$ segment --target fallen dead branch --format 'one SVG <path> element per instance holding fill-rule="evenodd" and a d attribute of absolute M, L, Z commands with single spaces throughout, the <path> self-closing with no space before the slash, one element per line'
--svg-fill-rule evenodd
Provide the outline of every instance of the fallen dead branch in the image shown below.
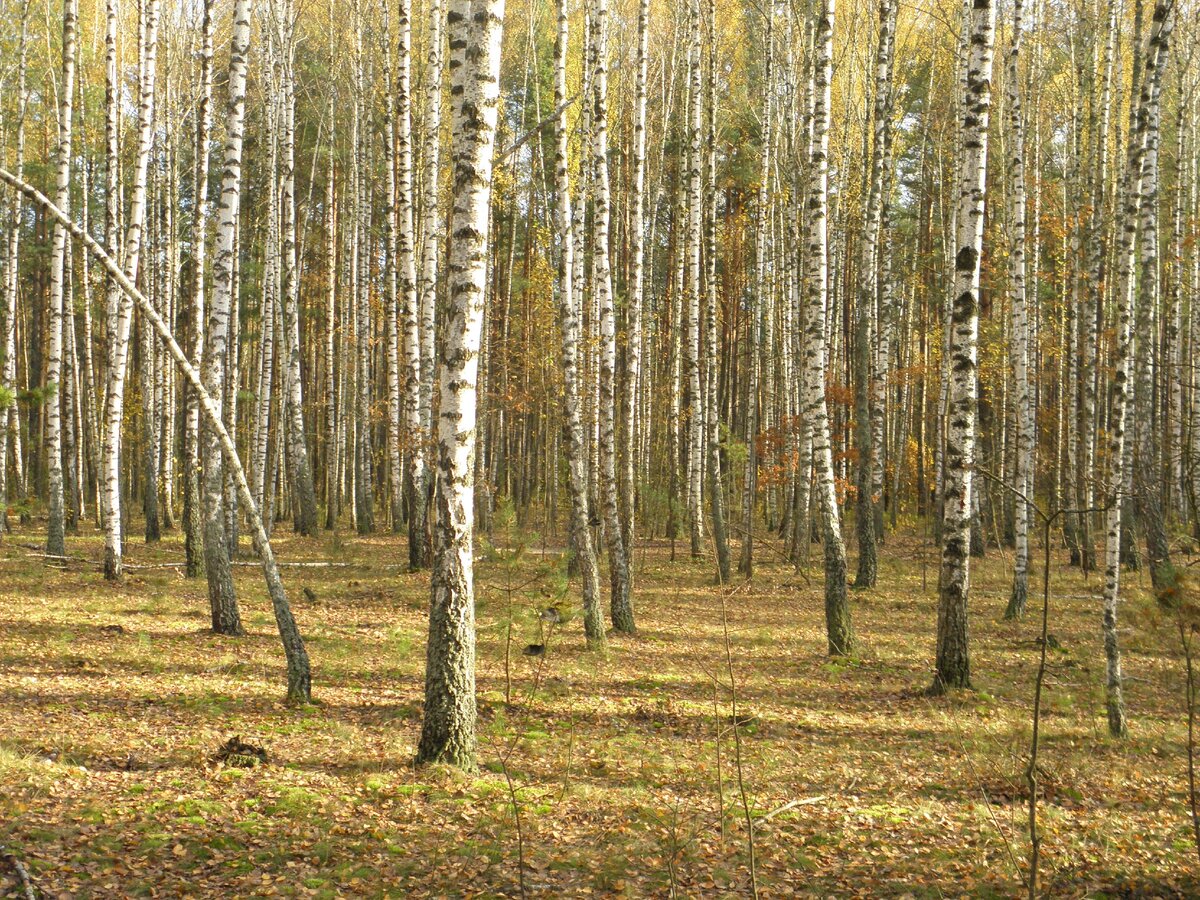
<path fill-rule="evenodd" d="M 27 869 L 21 860 L 12 852 L 4 847 L 0 846 L 0 857 L 8 863 L 15 873 L 24 896 L 28 900 L 36 900 L 37 895 L 35 891 Z"/>

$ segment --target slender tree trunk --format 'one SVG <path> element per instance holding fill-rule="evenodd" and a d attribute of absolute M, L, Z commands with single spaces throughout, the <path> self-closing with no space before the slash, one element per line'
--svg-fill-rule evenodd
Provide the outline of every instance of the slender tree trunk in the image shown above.
<path fill-rule="evenodd" d="M 1108 0 L 1102 68 L 1102 86 L 1100 104 L 1100 121 L 1096 136 L 1096 165 L 1094 171 L 1087 245 L 1087 301 L 1082 309 L 1085 324 L 1082 352 L 1082 397 L 1079 432 L 1082 443 L 1081 468 L 1084 475 L 1079 496 L 1083 508 L 1090 509 L 1096 505 L 1095 472 L 1096 467 L 1098 371 L 1098 325 L 1102 317 L 1105 292 L 1106 231 L 1104 209 L 1108 187 L 1109 159 L 1108 147 L 1111 118 L 1114 47 L 1117 33 L 1117 1 Z M 1079 540 L 1083 570 L 1089 573 L 1096 570 L 1096 556 L 1092 536 L 1093 514 L 1083 513 L 1079 518 Z"/>
<path fill-rule="evenodd" d="M 700 367 L 701 333 L 700 312 L 702 221 L 702 175 L 703 159 L 701 148 L 703 128 L 702 53 L 701 47 L 702 21 L 699 0 L 689 0 L 689 25 L 691 36 L 688 60 L 690 85 L 687 118 L 688 149 L 687 160 L 687 194 L 685 298 L 687 328 L 686 328 L 683 361 L 688 403 L 686 451 L 687 499 L 691 557 L 700 557 L 703 528 L 703 410 Z"/>
<path fill-rule="evenodd" d="M 222 180 L 218 204 L 216 244 L 213 267 L 214 290 L 206 321 L 202 368 L 203 383 L 218 417 L 222 416 L 228 348 L 229 324 L 233 295 L 235 236 L 241 192 L 241 175 L 247 66 L 250 37 L 250 0 L 238 0 L 235 8 L 228 81 L 229 89 Z M 203 540 L 213 631 L 220 634 L 241 634 L 242 627 L 231 574 L 224 510 L 224 471 L 219 438 L 213 427 L 201 428 L 201 446 L 203 466 Z"/>
<path fill-rule="evenodd" d="M 286 370 L 284 379 L 288 411 L 287 430 L 291 483 L 296 496 L 294 530 L 301 535 L 315 535 L 317 531 L 317 513 L 312 471 L 305 433 L 303 392 L 300 349 L 299 274 L 297 255 L 297 223 L 295 193 L 295 51 L 294 28 L 295 13 L 293 0 L 284 0 L 277 14 L 281 15 L 278 51 L 281 55 L 283 139 L 282 154 L 283 167 L 281 184 L 283 272 L 282 308 Z"/>
<path fill-rule="evenodd" d="M 846 558 L 840 523 L 833 462 L 828 408 L 825 395 L 827 310 L 829 302 L 828 217 L 829 125 L 833 54 L 834 0 L 823 0 L 817 19 L 814 70 L 815 85 L 809 194 L 807 211 L 809 272 L 807 292 L 805 364 L 807 369 L 805 415 L 811 428 L 825 563 L 825 607 L 828 643 L 830 655 L 847 655 L 854 651 L 855 645 L 846 587 Z"/>
<path fill-rule="evenodd" d="M 593 62 L 592 90 L 594 99 L 591 152 L 595 187 L 593 233 L 593 281 L 599 309 L 600 343 L 599 383 L 600 463 L 599 478 L 601 486 L 604 529 L 608 547 L 611 589 L 611 617 L 614 628 L 621 632 L 631 632 L 635 629 L 630 593 L 630 574 L 624 547 L 619 512 L 619 493 L 616 476 L 615 407 L 615 376 L 616 354 L 615 319 L 609 247 L 610 194 L 609 183 L 607 121 L 607 43 L 608 13 L 607 0 L 594 0 L 591 26 Z"/>
<path fill-rule="evenodd" d="M 334 132 L 337 103 L 336 80 L 331 79 L 329 91 L 327 113 L 330 125 L 328 160 L 326 183 L 326 290 L 324 363 L 326 384 L 325 461 L 325 499 L 326 505 L 325 528 L 330 531 L 335 527 L 339 509 L 341 484 L 338 476 L 339 438 L 338 367 L 336 363 L 337 333 L 338 258 L 335 176 L 336 145 Z M 335 15 L 334 0 L 330 0 L 329 66 L 332 73 L 335 64 L 332 25 Z"/>
<path fill-rule="evenodd" d="M 632 194 L 630 199 L 632 220 L 629 231 L 629 253 L 632 259 L 626 324 L 624 393 L 622 398 L 625 428 L 623 435 L 621 474 L 622 540 L 626 555 L 626 566 L 632 571 L 637 493 L 635 472 L 638 429 L 643 426 L 637 419 L 637 403 L 642 376 L 641 362 L 645 213 L 644 209 L 645 153 L 649 16 L 649 0 L 638 0 L 638 48 L 634 120 Z M 556 96 L 556 108 L 561 108 L 566 101 L 564 86 L 563 97 Z M 563 157 L 564 177 L 566 161 Z"/>
<path fill-rule="evenodd" d="M 112 327 L 109 332 L 109 362 L 104 463 L 104 483 L 106 535 L 105 570 L 107 578 L 116 579 L 122 575 L 123 531 L 120 483 L 121 467 L 121 428 L 123 420 L 125 387 L 134 301 L 125 293 L 116 293 L 110 289 L 110 313 Z M 145 219 L 147 173 L 153 144 L 153 135 L 159 6 L 159 0 L 147 0 L 142 12 L 141 37 L 143 53 L 139 91 L 138 140 L 136 164 L 124 245 L 124 274 L 132 284 L 137 282 Z M 115 118 L 110 123 L 114 133 L 109 138 L 110 153 L 115 146 Z M 110 26 L 115 36 L 115 26 L 110 8 Z M 115 110 L 110 110 L 109 117 L 115 117 Z"/>
<path fill-rule="evenodd" d="M 708 199 L 705 209 L 705 318 L 704 325 L 708 374 L 705 387 L 706 430 L 708 478 L 712 516 L 712 533 L 716 559 L 718 584 L 728 584 L 731 579 L 731 558 L 725 518 L 725 490 L 721 470 L 721 445 L 719 395 L 718 309 L 719 305 L 716 258 L 716 162 L 717 148 L 716 110 L 717 104 L 716 68 L 716 0 L 709 0 L 708 9 L 709 30 L 708 67 L 708 112 L 705 163 L 705 193 Z"/>
<path fill-rule="evenodd" d="M 57 222 L 53 229 L 48 312 L 49 339 L 44 384 L 46 388 L 46 445 L 49 497 L 49 518 L 46 552 L 52 555 L 65 555 L 65 523 L 61 420 L 64 299 L 67 229 Z M 58 136 L 56 152 L 56 206 L 69 214 L 72 143 L 72 124 L 76 54 L 77 0 L 63 0 L 61 85 L 59 89 Z"/>
<path fill-rule="evenodd" d="M 973 479 L 976 444 L 977 392 L 977 356 L 980 272 L 986 191 L 986 170 L 996 9 L 990 0 L 974 0 L 966 21 L 969 38 L 966 90 L 958 133 L 959 177 L 949 343 L 950 374 L 944 456 L 942 554 L 939 587 L 936 672 L 931 691 L 938 694 L 950 688 L 967 688 L 971 685 L 968 622 L 968 608 Z"/>
<path fill-rule="evenodd" d="M 1128 168 L 1121 213 L 1121 231 L 1117 262 L 1118 268 L 1116 357 L 1109 428 L 1110 446 L 1108 469 L 1108 501 L 1105 555 L 1105 584 L 1103 600 L 1103 626 L 1106 661 L 1106 704 L 1110 735 L 1123 738 L 1127 733 L 1117 623 L 1121 567 L 1122 497 L 1127 491 L 1128 456 L 1125 445 L 1125 431 L 1131 396 L 1131 365 L 1134 322 L 1138 303 L 1145 300 L 1135 294 L 1135 275 L 1140 202 L 1145 195 L 1144 178 L 1157 80 L 1167 61 L 1167 51 L 1174 20 L 1173 0 L 1156 0 L 1133 127 L 1129 135 Z"/>
<path fill-rule="evenodd" d="M 19 438 L 19 413 L 16 401 L 17 347 L 16 338 L 22 199 L 20 192 L 13 192 L 10 227 L 7 237 L 4 286 L 3 331 L 0 340 L 0 386 L 3 392 L 0 414 L 0 516 L 5 530 L 9 527 L 8 508 L 11 493 L 7 473 L 11 432 Z M 17 177 L 24 177 L 25 135 L 26 115 L 29 95 L 27 77 L 29 0 L 22 0 L 21 8 L 17 71 L 17 113 L 14 169 Z M 19 440 L 14 444 L 19 454 Z M 21 463 L 17 458 L 16 464 L 18 471 Z"/>
<path fill-rule="evenodd" d="M 882 422 L 882 399 L 872 389 L 875 356 L 872 345 L 872 328 L 879 291 L 878 273 L 879 269 L 878 250 L 884 202 L 883 194 L 890 130 L 891 104 L 891 55 L 897 6 L 890 0 L 880 0 L 878 42 L 876 60 L 872 155 L 859 268 L 859 284 L 856 325 L 856 440 L 858 447 L 856 529 L 859 551 L 856 587 L 874 587 L 877 577 L 877 556 L 875 520 L 882 498 L 875 495 L 873 479 L 877 455 L 881 459 L 884 447 L 876 439 L 873 420 L 877 414 Z M 879 328 L 881 341 L 885 330 L 881 321 Z"/>
<path fill-rule="evenodd" d="M 1029 316 L 1026 292 L 1026 201 L 1024 135 L 1020 58 L 1023 25 L 1023 0 L 1014 0 L 1012 34 L 1007 70 L 1008 109 L 1010 125 L 1008 162 L 1011 242 L 1010 259 L 1011 304 L 1011 339 L 1010 356 L 1013 369 L 1017 434 L 1014 485 L 1018 492 L 1015 496 L 1015 546 L 1013 583 L 1005 617 L 1012 619 L 1024 617 L 1028 592 L 1029 538 L 1032 474 L 1036 435 L 1033 400 L 1029 376 Z"/>
<path fill-rule="evenodd" d="M 421 314 L 415 260 L 410 70 L 411 20 L 410 0 L 400 0 L 396 96 L 398 176 L 398 256 L 402 346 L 404 367 L 403 392 L 403 422 L 409 437 L 407 456 L 409 565 L 414 571 L 428 564 L 428 547 L 425 488 L 427 477 L 420 402 L 422 385 Z"/>
<path fill-rule="evenodd" d="M 195 192 L 192 227 L 192 253 L 193 263 L 191 293 L 190 325 L 191 363 L 200 369 L 204 348 L 204 331 L 206 312 L 205 289 L 207 246 L 207 225 L 210 213 L 208 190 L 210 152 L 209 148 L 212 125 L 212 65 L 214 20 L 211 0 L 204 2 L 201 44 L 199 103 L 196 114 L 194 188 Z M 203 525 L 201 491 L 202 471 L 200 454 L 199 405 L 193 393 L 185 383 L 184 392 L 186 405 L 184 433 L 184 510 L 185 573 L 190 577 L 199 577 L 203 555 Z"/>
<path fill-rule="evenodd" d="M 370 218 L 368 159 L 369 154 L 365 111 L 367 83 L 361 30 L 355 30 L 356 116 L 360 121 L 356 130 L 359 137 L 356 148 L 356 211 L 353 224 L 360 234 L 355 295 L 356 367 L 355 400 L 355 462 L 354 480 L 355 526 L 360 536 L 374 532 L 373 440 L 371 424 L 371 388 L 372 350 L 369 283 L 371 271 Z M 356 13 L 356 20 L 361 24 L 361 15 Z"/>
<path fill-rule="evenodd" d="M 564 384 L 565 441 L 568 467 L 568 485 L 571 503 L 571 546 L 582 583 L 585 636 L 590 647 L 602 648 L 605 638 L 597 565 L 589 521 L 587 489 L 587 455 L 582 421 L 579 371 L 579 316 L 573 293 L 573 258 L 572 219 L 568 164 L 566 61 L 568 46 L 567 0 L 557 0 L 557 26 L 555 52 L 555 104 L 558 111 L 555 120 L 555 220 L 557 247 L 557 292 Z"/>
<path fill-rule="evenodd" d="M 1156 6 L 1143 81 L 1144 123 L 1139 119 L 1138 128 L 1144 130 L 1144 144 L 1139 211 L 1139 277 L 1135 319 L 1134 363 L 1135 442 L 1133 447 L 1135 504 L 1146 538 L 1147 564 L 1154 589 L 1161 590 L 1169 582 L 1170 555 L 1162 488 L 1165 471 L 1162 434 L 1160 360 L 1161 273 L 1160 268 L 1159 190 L 1160 100 L 1163 73 L 1167 60 L 1171 24 L 1159 29 L 1158 15 L 1174 20 L 1173 0 L 1168 0 L 1163 10 Z M 1155 66 L 1151 67 L 1150 53 L 1156 54 Z"/>
<path fill-rule="evenodd" d="M 428 14 L 428 50 L 425 86 L 424 137 L 422 188 L 422 246 L 419 279 L 421 366 L 420 414 L 422 429 L 417 438 L 429 442 L 433 432 L 433 416 L 432 401 L 434 383 L 437 291 L 439 258 L 445 253 L 442 219 L 439 213 L 440 145 L 443 61 L 443 0 L 430 0 Z M 425 467 L 425 483 L 420 486 L 419 497 L 428 507 L 434 473 L 428 463 Z M 426 515 L 424 566 L 429 564 L 430 552 L 428 519 Z"/>

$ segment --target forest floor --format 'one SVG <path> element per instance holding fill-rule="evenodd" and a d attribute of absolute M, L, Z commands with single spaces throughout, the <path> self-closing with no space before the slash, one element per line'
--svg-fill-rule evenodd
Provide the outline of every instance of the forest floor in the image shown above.
<path fill-rule="evenodd" d="M 21 528 L 0 543 L 0 846 L 24 863 L 42 897 L 520 896 L 519 855 L 527 896 L 722 896 L 750 894 L 745 807 L 754 820 L 755 871 L 761 896 L 1012 896 L 1021 892 L 1028 854 L 1024 781 L 1039 627 L 1035 611 L 1018 623 L 1002 621 L 1010 582 L 1010 559 L 994 550 L 972 570 L 973 691 L 929 699 L 936 612 L 936 555 L 912 531 L 890 537 L 882 552 L 878 590 L 852 593 L 860 655 L 848 661 L 826 657 L 819 547 L 805 572 L 784 564 L 765 540 L 753 583 L 716 590 L 707 562 L 672 561 L 665 541 L 637 550 L 635 637 L 612 637 L 604 654 L 586 651 L 577 617 L 543 636 L 536 613 L 564 590 L 561 556 L 499 536 L 477 565 L 479 773 L 411 766 L 421 719 L 428 574 L 406 574 L 403 537 L 334 535 L 299 540 L 281 525 L 275 539 L 281 560 L 332 560 L 338 567 L 285 569 L 285 581 L 314 663 L 314 706 L 285 705 L 283 660 L 259 571 L 249 564 L 235 570 L 248 636 L 234 639 L 209 634 L 205 583 L 168 568 L 133 569 L 121 585 L 108 585 L 98 570 L 102 541 L 92 529 L 67 541 L 74 560 L 52 569 L 34 554 L 43 532 Z M 1183 664 L 1170 624 L 1158 621 L 1140 575 L 1121 613 L 1131 737 L 1118 743 L 1106 735 L 1097 575 L 1088 580 L 1055 559 L 1041 758 L 1042 887 L 1052 896 L 1198 896 L 1200 876 L 1187 810 Z M 214 764 L 210 756 L 233 735 L 266 748 L 267 763 L 248 769 Z M 183 558 L 177 531 L 152 548 L 132 541 L 129 561 L 140 566 Z M 0 895 L 18 895 L 11 860 L 0 857 Z M 738 734 L 730 711 L 730 666 L 736 683 Z M 530 643 L 548 644 L 541 659 L 521 655 Z"/>

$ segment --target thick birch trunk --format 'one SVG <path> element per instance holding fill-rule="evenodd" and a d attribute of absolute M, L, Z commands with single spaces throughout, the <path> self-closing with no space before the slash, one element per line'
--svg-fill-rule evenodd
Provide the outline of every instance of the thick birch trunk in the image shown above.
<path fill-rule="evenodd" d="M 977 384 L 977 356 L 980 270 L 986 190 L 986 170 L 996 10 L 990 0 L 975 0 L 966 17 L 969 40 L 966 86 L 959 136 L 958 195 L 955 238 L 954 272 L 949 329 L 949 373 L 942 491 L 943 517 L 937 636 L 936 673 L 931 691 L 970 687 L 968 609 L 971 526 L 974 508 L 972 493 L 976 442 Z"/>
<path fill-rule="evenodd" d="M 448 19 L 451 53 L 453 204 L 450 225 L 448 308 L 440 373 L 437 503 L 423 727 L 417 755 L 419 762 L 445 762 L 468 770 L 475 767 L 476 736 L 474 588 L 473 577 L 474 467 L 478 365 L 483 320 L 493 156 L 499 101 L 499 74 L 504 0 L 451 0 Z"/>

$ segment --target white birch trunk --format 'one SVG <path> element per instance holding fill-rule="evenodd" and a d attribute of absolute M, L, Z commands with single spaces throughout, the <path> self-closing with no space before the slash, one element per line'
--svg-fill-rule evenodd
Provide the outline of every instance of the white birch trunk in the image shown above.
<path fill-rule="evenodd" d="M 827 306 L 829 302 L 828 215 L 829 127 L 833 55 L 834 0 L 824 0 L 818 14 L 815 48 L 813 122 L 809 194 L 807 213 L 808 237 L 808 272 L 805 342 L 806 389 L 805 416 L 811 430 L 813 459 L 816 470 L 817 505 L 820 513 L 825 561 L 825 609 L 829 651 L 833 656 L 853 653 L 854 638 L 846 589 L 846 561 L 840 523 L 833 462 L 828 408 L 825 395 Z"/>
<path fill-rule="evenodd" d="M 947 363 L 949 368 L 941 498 L 943 506 L 942 553 L 939 589 L 936 670 L 932 691 L 970 687 L 968 608 L 973 476 L 976 442 L 977 386 L 977 356 L 980 270 L 986 190 L 986 170 L 996 10 L 991 0 L 976 0 L 967 13 L 965 23 L 969 37 L 966 85 L 958 138 L 958 195 L 955 236 L 954 274 L 950 310 Z"/>
<path fill-rule="evenodd" d="M 872 324 L 876 317 L 876 303 L 881 294 L 879 282 L 879 247 L 884 203 L 885 168 L 888 163 L 891 123 L 891 57 L 897 5 L 891 0 L 880 0 L 874 88 L 873 135 L 868 192 L 865 210 L 863 235 L 860 249 L 858 293 L 856 311 L 856 441 L 858 449 L 856 527 L 859 551 L 856 587 L 874 587 L 877 579 L 877 538 L 875 522 L 881 498 L 875 494 L 874 478 L 877 461 L 882 461 L 884 447 L 875 426 L 876 420 L 882 426 L 886 397 L 886 357 L 881 367 L 872 346 Z M 886 327 L 880 320 L 878 340 L 886 347 Z"/>
<path fill-rule="evenodd" d="M 46 554 L 65 555 L 64 489 L 62 464 L 61 391 L 62 372 L 65 264 L 67 229 L 57 222 L 54 226 L 49 281 L 48 320 L 49 334 L 45 377 L 46 397 L 45 434 L 49 498 L 49 518 Z M 72 124 L 76 54 L 77 0 L 63 0 L 61 83 L 59 87 L 58 135 L 56 153 L 55 203 L 69 214 L 72 141 Z"/>
<path fill-rule="evenodd" d="M 124 397 L 133 309 L 133 300 L 124 292 L 117 297 L 113 327 L 109 334 L 109 360 L 103 478 L 106 528 L 105 571 L 109 578 L 119 578 L 122 572 L 122 541 L 120 475 L 121 471 L 121 431 L 124 409 Z M 153 134 L 159 10 L 159 0 L 147 0 L 143 11 L 142 32 L 143 60 L 139 90 L 137 155 L 123 250 L 124 274 L 132 284 L 137 282 L 145 215 L 147 174 L 153 143 Z"/>
<path fill-rule="evenodd" d="M 1013 30 L 1007 68 L 1007 88 L 1010 125 L 1008 162 L 1011 241 L 1010 257 L 1011 327 L 1010 360 L 1013 369 L 1017 434 L 1014 485 L 1017 491 L 1015 498 L 1015 545 L 1013 583 L 1005 618 L 1020 618 L 1025 614 L 1028 588 L 1030 514 L 1033 497 L 1031 492 L 1035 431 L 1034 407 L 1029 377 L 1029 317 L 1026 290 L 1026 198 L 1023 112 L 1020 61 L 1023 24 L 1023 0 L 1014 0 L 1012 26 Z"/>
<path fill-rule="evenodd" d="M 599 314 L 599 475 L 605 536 L 608 548 L 611 590 L 611 617 L 616 631 L 628 633 L 635 629 L 630 593 L 630 573 L 624 548 L 619 511 L 619 493 L 616 476 L 615 395 L 616 340 L 614 304 L 609 246 L 610 201 L 607 118 L 607 71 L 608 11 L 607 0 L 594 0 L 592 18 L 593 69 L 592 88 L 594 98 L 591 149 L 594 181 L 593 262 L 593 283 Z"/>
<path fill-rule="evenodd" d="M 589 522 L 587 486 L 587 452 L 582 421 L 579 367 L 579 315 L 573 292 L 574 249 L 568 163 L 568 145 L 566 91 L 566 59 L 568 48 L 567 0 L 557 0 L 557 24 L 555 54 L 555 102 L 558 112 L 555 118 L 555 222 L 557 249 L 557 293 L 564 386 L 565 439 L 568 470 L 568 486 L 571 504 L 571 545 L 582 582 L 582 597 L 585 636 L 590 647 L 601 648 L 605 640 L 596 557 Z"/>
<path fill-rule="evenodd" d="M 474 474 L 478 364 L 483 318 L 493 160 L 499 101 L 499 76 L 504 0 L 451 0 L 448 19 L 451 54 L 453 205 L 450 223 L 449 300 L 440 373 L 437 502 L 423 728 L 417 755 L 420 762 L 445 762 L 468 770 L 475 767 L 476 734 L 474 588 L 473 570 Z"/>
<path fill-rule="evenodd" d="M 10 493 L 7 475 L 10 434 L 19 435 L 19 412 L 15 402 L 16 396 L 17 350 L 16 336 L 22 199 L 20 192 L 14 192 L 11 209 L 10 229 L 7 236 L 3 313 L 3 331 L 0 340 L 0 385 L 3 391 L 3 404 L 0 410 L 0 514 L 4 528 L 9 528 L 8 509 Z M 17 70 L 17 111 L 14 170 L 18 178 L 24 177 L 25 127 L 29 94 L 27 80 L 29 0 L 22 0 Z M 19 454 L 19 440 L 12 443 Z"/>
<path fill-rule="evenodd" d="M 301 535 L 316 535 L 317 517 L 315 491 L 305 432 L 303 392 L 300 351 L 299 298 L 299 271 L 297 255 L 297 223 L 295 193 L 295 12 L 293 0 L 284 0 L 275 11 L 280 16 L 277 52 L 281 53 L 283 139 L 282 154 L 283 171 L 281 184 L 283 279 L 282 301 L 285 365 L 284 379 L 289 417 L 286 422 L 289 453 L 291 483 L 296 495 L 294 530 Z"/>

